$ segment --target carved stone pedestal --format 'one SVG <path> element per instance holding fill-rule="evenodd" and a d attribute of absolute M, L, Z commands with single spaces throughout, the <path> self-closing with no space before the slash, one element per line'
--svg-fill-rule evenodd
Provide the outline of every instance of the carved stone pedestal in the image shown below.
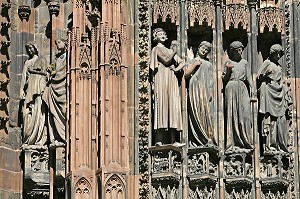
<path fill-rule="evenodd" d="M 64 198 L 65 196 L 65 148 L 63 147 L 58 147 L 52 150 L 55 151 L 54 157 L 56 157 L 55 161 L 53 165 L 56 165 L 53 168 L 55 172 L 54 183 L 53 185 L 54 189 L 54 198 Z"/>
<path fill-rule="evenodd" d="M 160 146 L 154 147 L 149 149 L 151 153 L 151 193 L 154 199 L 163 198 L 180 198 L 179 194 L 180 194 L 181 177 L 182 173 L 182 161 L 181 156 L 182 152 L 182 148 L 177 147 L 170 145 L 166 145 L 164 146 Z"/>
<path fill-rule="evenodd" d="M 225 194 L 225 198 L 243 198 L 248 199 L 252 198 L 252 185 L 254 180 L 253 177 L 253 161 L 252 154 L 246 153 L 236 153 L 234 154 L 226 155 L 224 161 L 224 174 L 226 190 Z"/>
<path fill-rule="evenodd" d="M 213 147 L 209 147 L 205 148 L 193 148 L 188 150 L 188 166 L 187 177 L 189 181 L 189 198 L 205 198 L 209 199 L 216 198 L 216 189 L 215 191 L 217 181 L 218 169 L 218 149 Z"/>
<path fill-rule="evenodd" d="M 36 147 L 34 148 L 27 148 L 23 150 L 24 156 L 24 189 L 25 193 L 24 198 L 36 199 L 49 198 L 49 179 L 50 175 L 49 168 L 49 154 L 48 149 L 49 148 L 45 147 L 40 148 Z"/>
<path fill-rule="evenodd" d="M 290 167 L 290 159 L 289 155 L 283 154 L 279 154 L 275 155 L 270 155 L 262 157 L 260 163 L 260 179 L 261 187 L 262 191 L 261 196 L 262 199 L 281 198 L 288 198 L 288 188 L 290 183 L 292 171 Z"/>

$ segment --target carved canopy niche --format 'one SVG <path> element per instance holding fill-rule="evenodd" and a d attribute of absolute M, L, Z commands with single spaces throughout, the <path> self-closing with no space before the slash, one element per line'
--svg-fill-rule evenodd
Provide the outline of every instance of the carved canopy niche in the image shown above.
<path fill-rule="evenodd" d="M 244 29 L 248 31 L 251 29 L 249 29 L 250 19 L 250 14 L 248 6 L 246 3 L 237 3 L 233 1 L 225 4 L 223 9 L 224 29 L 227 30 L 228 30 L 230 26 L 232 26 L 236 29 L 240 26 Z"/>
<path fill-rule="evenodd" d="M 83 177 L 79 179 L 75 186 L 75 199 L 91 199 L 91 186 L 87 179 L 86 179 Z"/>
<path fill-rule="evenodd" d="M 178 11 L 179 5 L 177 4 L 177 0 L 154 0 L 152 3 L 152 13 L 153 23 L 157 23 L 157 20 L 161 18 L 162 20 L 162 22 L 166 22 L 167 18 L 169 18 L 171 19 L 171 23 L 176 23 L 178 26 L 179 21 L 178 20 L 178 15 L 179 9 Z"/>
<path fill-rule="evenodd" d="M 258 11 L 259 27 L 260 32 L 263 32 L 265 27 L 267 27 L 269 30 L 271 32 L 273 28 L 276 28 L 278 32 L 282 32 L 283 28 L 284 17 L 283 10 L 277 7 L 265 7 L 258 9 Z"/>
<path fill-rule="evenodd" d="M 201 24 L 202 26 L 203 22 L 206 22 L 208 26 L 214 27 L 215 15 L 215 10 L 213 2 L 209 0 L 200 0 L 202 1 L 194 0 L 190 0 L 188 3 L 189 21 L 189 25 L 193 27 L 195 22 L 198 22 L 200 26 Z"/>

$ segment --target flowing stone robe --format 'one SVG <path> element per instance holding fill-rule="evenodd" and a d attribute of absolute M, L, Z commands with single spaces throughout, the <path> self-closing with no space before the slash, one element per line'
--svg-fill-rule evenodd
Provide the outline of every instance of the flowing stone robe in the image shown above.
<path fill-rule="evenodd" d="M 225 97 L 224 101 L 225 109 L 225 149 L 230 151 L 236 148 L 243 149 L 253 149 L 252 122 L 252 117 L 250 105 L 250 98 L 246 84 L 250 82 L 251 75 L 249 70 L 249 66 L 247 61 L 242 58 L 239 62 L 235 62 L 230 60 L 234 67 L 230 70 L 225 67 L 222 77 L 225 85 Z"/>
<path fill-rule="evenodd" d="M 282 150 L 288 152 L 287 144 L 288 140 L 289 128 L 287 120 L 286 115 L 288 108 L 290 96 L 289 95 L 288 88 L 283 84 L 282 77 L 282 67 L 274 63 L 269 60 L 266 60 L 259 69 L 258 73 L 258 77 L 259 109 L 259 113 L 263 114 L 262 125 L 262 136 L 266 137 L 266 147 L 265 145 L 267 151 L 277 151 Z M 264 75 L 267 69 L 271 69 L 272 73 L 268 75 Z"/>
<path fill-rule="evenodd" d="M 46 106 L 42 100 L 42 96 L 46 86 L 47 80 L 47 61 L 45 57 L 39 57 L 36 55 L 31 59 L 26 61 L 24 65 L 21 83 L 21 86 L 27 84 L 26 94 L 22 111 L 23 112 L 24 134 L 23 138 L 24 144 L 33 145 L 45 145 L 47 138 L 47 130 L 45 126 L 46 112 Z M 26 77 L 28 73 L 28 81 Z"/>
<path fill-rule="evenodd" d="M 192 75 L 189 80 L 189 83 L 188 98 L 189 96 L 188 105 L 189 125 L 190 129 L 189 139 L 191 143 L 197 145 L 197 146 L 201 145 L 203 146 L 207 144 L 210 139 L 215 145 L 215 140 L 212 123 L 213 119 L 213 69 L 212 65 L 209 61 L 199 58 L 201 57 L 197 57 L 192 61 L 200 60 L 202 64 L 198 68 Z"/>
<path fill-rule="evenodd" d="M 66 53 L 61 54 L 56 60 L 55 67 L 55 74 L 51 78 L 49 82 L 49 86 L 45 95 L 46 100 L 48 107 L 49 112 L 48 121 L 49 127 L 48 127 L 50 139 L 51 142 L 56 141 L 65 142 L 65 136 L 66 114 Z"/>
<path fill-rule="evenodd" d="M 165 65 L 160 59 L 167 58 L 171 55 L 173 51 L 167 48 L 162 44 L 158 42 L 157 46 L 152 49 L 150 68 L 154 71 L 154 130 L 161 129 L 175 129 L 178 131 L 182 131 L 182 124 L 181 101 L 181 97 L 180 97 L 178 81 L 173 70 L 171 70 L 172 65 L 177 64 L 182 61 L 176 54 L 173 59 L 169 64 Z M 158 56 L 158 51 L 161 53 Z"/>

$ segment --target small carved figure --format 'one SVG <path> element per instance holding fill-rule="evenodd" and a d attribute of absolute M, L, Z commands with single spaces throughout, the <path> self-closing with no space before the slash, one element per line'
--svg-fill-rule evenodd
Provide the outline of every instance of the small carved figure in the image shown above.
<path fill-rule="evenodd" d="M 164 46 L 164 42 L 168 39 L 165 31 L 160 28 L 156 28 L 153 32 L 153 37 L 157 44 L 152 50 L 150 68 L 153 73 L 153 86 L 154 94 L 153 92 L 154 104 L 154 122 L 154 130 L 156 134 L 156 145 L 161 145 L 166 143 L 166 140 L 163 140 L 163 135 L 170 132 L 171 142 L 178 146 L 183 146 L 175 141 L 176 133 L 182 132 L 182 124 L 181 101 L 179 90 L 178 80 L 175 74 L 175 71 L 178 71 L 183 68 L 184 64 L 180 57 L 177 55 L 177 51 L 178 45 L 177 41 L 172 41 L 171 50 Z"/>
<path fill-rule="evenodd" d="M 251 88 L 250 89 L 251 95 L 254 95 L 252 81 L 248 62 L 244 59 L 242 59 L 242 53 L 244 47 L 242 43 L 238 41 L 233 41 L 230 46 L 229 59 L 225 64 L 225 68 L 222 77 L 225 89 L 225 97 L 224 101 L 225 105 L 225 145 L 226 153 L 241 152 L 250 152 L 253 148 L 252 141 L 253 143 L 252 128 L 252 123 L 249 92 L 247 87 Z"/>
<path fill-rule="evenodd" d="M 189 87 L 188 94 L 189 98 L 188 103 L 189 127 L 189 145 L 193 147 L 202 146 L 212 144 L 216 145 L 212 124 L 213 112 L 213 68 L 211 63 L 207 60 L 207 56 L 211 49 L 212 45 L 206 41 L 202 41 L 199 46 L 198 50 L 197 55 L 194 59 L 192 59 L 185 72 L 185 77 L 189 79 Z"/>
<path fill-rule="evenodd" d="M 49 127 L 48 128 L 51 146 L 63 146 L 65 141 L 65 136 L 66 114 L 66 47 L 65 42 L 61 39 L 57 39 L 55 42 L 57 50 L 56 57 L 56 61 L 54 66 L 48 68 L 50 75 L 49 86 L 46 93 L 44 97 L 49 109 L 48 120 Z"/>
<path fill-rule="evenodd" d="M 287 86 L 283 82 L 283 75 L 282 66 L 278 63 L 279 59 L 283 56 L 283 49 L 281 45 L 277 44 L 271 46 L 268 59 L 264 61 L 258 72 L 258 80 L 259 106 L 259 110 L 261 121 L 261 134 L 263 138 L 263 146 L 265 154 L 272 153 L 270 154 L 281 152 L 288 152 L 288 145 L 289 123 L 288 119 L 289 115 L 289 106 L 292 104 L 291 95 Z"/>
<path fill-rule="evenodd" d="M 22 75 L 20 93 L 20 97 L 23 102 L 22 112 L 23 116 L 23 140 L 24 144 L 23 147 L 26 147 L 26 145 L 38 145 L 42 146 L 46 144 L 47 138 L 47 134 L 45 126 L 46 112 L 46 106 L 43 100 L 42 101 L 42 96 L 46 87 L 47 79 L 47 61 L 45 57 L 39 56 L 38 49 L 34 42 L 28 42 L 25 47 L 28 55 L 29 59 L 25 61 Z"/>

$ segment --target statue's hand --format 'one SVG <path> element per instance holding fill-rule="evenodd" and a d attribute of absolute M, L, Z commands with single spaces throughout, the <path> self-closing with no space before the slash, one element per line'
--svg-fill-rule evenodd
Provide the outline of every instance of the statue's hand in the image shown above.
<path fill-rule="evenodd" d="M 173 49 L 173 52 L 177 52 L 178 48 L 178 42 L 175 40 L 174 39 L 171 43 L 171 47 L 170 47 L 172 51 Z"/>
<path fill-rule="evenodd" d="M 20 93 L 20 99 L 25 99 L 25 94 L 22 90 Z"/>
<path fill-rule="evenodd" d="M 197 59 L 194 63 L 194 65 L 198 66 L 199 64 L 199 67 L 202 63 L 201 60 Z"/>
<path fill-rule="evenodd" d="M 234 67 L 234 66 L 229 59 L 225 64 L 225 67 L 230 70 Z"/>
<path fill-rule="evenodd" d="M 269 68 L 267 68 L 265 72 L 265 76 L 267 76 L 271 74 L 272 74 L 272 70 Z"/>

